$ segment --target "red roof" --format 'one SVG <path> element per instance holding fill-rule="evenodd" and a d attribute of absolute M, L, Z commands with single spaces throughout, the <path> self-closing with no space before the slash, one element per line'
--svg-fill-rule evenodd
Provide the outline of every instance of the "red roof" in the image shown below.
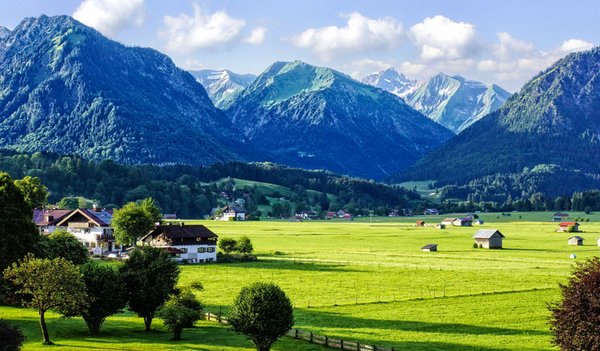
<path fill-rule="evenodd" d="M 579 223 L 577 222 L 562 222 L 558 225 L 561 227 L 566 227 L 570 226 L 579 225 Z"/>

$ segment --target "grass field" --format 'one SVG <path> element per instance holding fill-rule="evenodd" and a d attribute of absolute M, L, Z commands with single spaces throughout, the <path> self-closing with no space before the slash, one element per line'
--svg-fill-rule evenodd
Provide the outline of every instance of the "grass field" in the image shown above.
<path fill-rule="evenodd" d="M 567 240 L 572 234 L 554 232 L 558 224 L 549 222 L 551 213 L 512 213 L 510 217 L 493 214 L 482 214 L 485 225 L 469 228 L 436 229 L 432 227 L 415 227 L 411 224 L 418 218 L 362 218 L 354 222 L 337 221 L 293 222 L 201 222 L 222 237 L 250 236 L 261 261 L 252 263 L 182 266 L 181 285 L 200 280 L 206 289 L 198 295 L 210 312 L 224 313 L 241 287 L 253 281 L 271 281 L 280 285 L 294 302 L 297 327 L 330 336 L 393 347 L 399 350 L 553 350 L 547 323 L 547 304 L 559 300 L 558 282 L 565 282 L 575 263 L 600 253 L 596 241 L 600 236 L 600 215 L 585 215 L 591 221 L 582 223 L 584 246 L 567 246 Z M 128 314 L 123 314 L 107 321 L 104 335 L 99 338 L 87 337 L 83 321 L 51 319 L 50 331 L 64 348 L 134 349 L 146 340 L 145 349 L 175 349 L 160 321 L 155 322 L 159 332 L 146 336 L 142 331 L 142 321 Z M 251 345 L 241 337 L 214 323 L 202 322 L 197 328 L 184 332 L 183 346 L 200 350 L 246 350 Z M 15 321 L 24 327 L 30 337 L 26 350 L 40 348 L 35 312 L 21 309 L 0 308 L 0 317 Z M 471 236 L 479 228 L 496 228 L 506 235 L 503 250 L 473 249 Z M 292 340 L 282 340 L 276 350 L 316 350 L 321 348 Z M 439 243 L 439 252 L 421 252 L 420 247 L 428 243 Z M 424 217 L 428 224 L 436 223 L 440 218 Z M 573 212 L 572 218 L 584 215 Z M 578 258 L 568 258 L 573 252 Z"/>

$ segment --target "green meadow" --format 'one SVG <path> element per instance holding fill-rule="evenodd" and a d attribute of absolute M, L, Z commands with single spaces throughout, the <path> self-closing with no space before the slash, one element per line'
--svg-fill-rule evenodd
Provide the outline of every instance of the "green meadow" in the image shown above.
<path fill-rule="evenodd" d="M 439 230 L 432 226 L 443 217 L 455 217 L 450 215 L 436 217 L 358 218 L 352 222 L 339 220 L 294 222 L 280 221 L 240 222 L 200 221 L 221 237 L 250 236 L 260 261 L 249 263 L 196 265 L 182 265 L 181 286 L 200 280 L 205 288 L 198 296 L 210 312 L 226 314 L 229 306 L 241 287 L 255 281 L 276 282 L 287 292 L 295 306 L 296 327 L 328 336 L 405 350 L 554 350 L 548 328 L 548 304 L 560 299 L 559 283 L 564 282 L 576 263 L 598 254 L 597 240 L 600 236 L 600 216 L 595 214 L 571 213 L 571 218 L 582 217 L 591 219 L 580 224 L 585 246 L 567 246 L 567 240 L 572 233 L 556 233 L 557 223 L 550 222 L 551 213 L 479 214 L 486 224 L 479 226 Z M 156 332 L 145 335 L 140 319 L 125 312 L 108 320 L 100 337 L 87 336 L 84 323 L 80 319 L 63 320 L 54 315 L 50 319 L 50 331 L 61 350 L 84 348 L 115 349 L 163 349 L 188 348 L 199 350 L 251 350 L 251 343 L 214 322 L 200 322 L 195 329 L 186 330 L 180 343 L 169 342 L 170 336 L 159 320 L 155 321 Z M 28 337 L 25 350 L 49 349 L 40 345 L 35 311 L 1 307 L 0 316 L 22 326 Z M 498 228 L 506 237 L 502 251 L 473 248 L 472 235 L 480 228 Z M 275 350 L 322 350 L 319 346 L 284 338 L 276 346 Z M 429 243 L 437 243 L 439 252 L 422 252 L 421 247 Z M 414 222 L 421 218 L 426 221 L 427 227 L 415 227 Z"/>

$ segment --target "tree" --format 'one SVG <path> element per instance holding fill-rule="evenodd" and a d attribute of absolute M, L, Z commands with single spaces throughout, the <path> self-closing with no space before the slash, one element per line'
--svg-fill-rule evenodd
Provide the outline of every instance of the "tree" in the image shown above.
<path fill-rule="evenodd" d="M 133 250 L 129 258 L 120 269 L 123 280 L 125 284 L 126 294 L 130 309 L 144 319 L 145 327 L 146 332 L 150 330 L 152 321 L 157 310 L 176 290 L 176 286 L 179 274 L 179 268 L 167 253 L 160 249 L 149 247 L 146 247 Z"/>
<path fill-rule="evenodd" d="M 236 250 L 237 242 L 235 239 L 231 238 L 223 238 L 219 240 L 219 244 L 218 245 L 221 250 L 227 255 L 228 255 L 235 251 Z"/>
<path fill-rule="evenodd" d="M 229 322 L 233 330 L 239 333 L 244 334 L 255 344 L 257 351 L 269 351 L 273 343 L 288 332 L 293 326 L 294 322 L 292 305 L 289 299 L 283 291 L 277 285 L 270 283 L 255 283 L 247 287 L 242 288 L 233 305 L 229 318 Z"/>
<path fill-rule="evenodd" d="M 5 351 L 16 351 L 20 350 L 25 338 L 20 329 L 14 326 L 3 320 L 0 320 L 0 350 Z"/>
<path fill-rule="evenodd" d="M 32 208 L 41 208 L 45 206 L 47 202 L 48 194 L 48 190 L 42 183 L 40 179 L 36 177 L 27 176 L 22 179 L 14 181 L 15 185 L 21 190 L 24 195 L 25 200 L 28 205 Z"/>
<path fill-rule="evenodd" d="M 245 236 L 243 236 L 239 238 L 237 242 L 236 249 L 239 253 L 244 254 L 251 254 L 253 251 L 253 246 L 251 241 L 249 237 Z"/>
<path fill-rule="evenodd" d="M 34 250 L 36 244 L 40 237 L 39 232 L 32 220 L 32 208 L 25 200 L 23 193 L 14 183 L 10 176 L 6 173 L 0 172 L 0 270 L 3 270 L 15 262 Z"/>
<path fill-rule="evenodd" d="M 132 202 L 128 203 L 118 210 L 114 211 L 112 222 L 114 229 L 114 236 L 119 244 L 131 245 L 135 245 L 138 239 L 149 232 L 161 217 L 159 208 L 155 205 L 153 200 L 148 198 L 142 201 L 140 204 Z"/>
<path fill-rule="evenodd" d="M 86 304 L 79 315 L 83 318 L 91 334 L 98 334 L 102 325 L 106 318 L 119 312 L 125 307 L 127 302 L 125 294 L 124 283 L 120 273 L 110 266 L 104 266 L 91 262 L 80 267 L 87 296 Z"/>
<path fill-rule="evenodd" d="M 578 265 L 566 285 L 560 285 L 562 292 L 562 301 L 550 306 L 551 315 L 551 330 L 554 335 L 553 342 L 563 350 L 600 351 L 600 335 L 598 328 L 600 321 L 600 258 L 596 257 Z"/>
<path fill-rule="evenodd" d="M 173 340 L 181 340 L 181 335 L 184 328 L 193 327 L 193 324 L 201 318 L 202 306 L 200 303 L 190 291 L 183 291 L 178 295 L 172 295 L 170 299 L 158 310 L 157 315 L 174 335 Z"/>
<path fill-rule="evenodd" d="M 77 265 L 85 264 L 88 260 L 88 251 L 78 239 L 72 234 L 63 229 L 57 229 L 47 237 L 42 238 L 43 251 L 41 253 L 46 258 L 52 259 L 62 257 L 71 262 Z"/>
<path fill-rule="evenodd" d="M 77 209 L 79 206 L 79 202 L 77 197 L 64 197 L 55 205 L 58 207 L 64 209 Z"/>
<path fill-rule="evenodd" d="M 18 289 L 17 293 L 24 296 L 23 302 L 31 308 L 38 308 L 40 326 L 44 344 L 52 344 L 45 321 L 45 314 L 48 310 L 52 309 L 64 314 L 72 314 L 82 308 L 86 298 L 85 289 L 79 269 L 71 262 L 63 258 L 47 259 L 38 259 L 29 253 L 23 260 L 16 262 L 9 268 L 4 271 L 4 278 L 12 282 Z"/>

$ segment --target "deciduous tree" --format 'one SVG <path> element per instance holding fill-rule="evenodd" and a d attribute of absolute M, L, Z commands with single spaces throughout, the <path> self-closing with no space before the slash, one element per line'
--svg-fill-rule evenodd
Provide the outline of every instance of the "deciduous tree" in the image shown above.
<path fill-rule="evenodd" d="M 157 311 L 157 316 L 162 319 L 164 324 L 172 331 L 174 335 L 173 340 L 181 340 L 181 336 L 183 329 L 193 327 L 193 325 L 197 320 L 201 319 L 202 306 L 200 303 L 190 291 L 183 291 L 176 295 L 172 295 L 168 301 Z"/>
<path fill-rule="evenodd" d="M 160 214 L 160 209 L 157 207 L 152 199 L 144 199 L 141 203 L 129 202 L 120 209 L 114 211 L 112 222 L 114 229 L 114 235 L 118 243 L 128 245 L 135 245 L 138 239 L 149 232 L 162 216 Z"/>

